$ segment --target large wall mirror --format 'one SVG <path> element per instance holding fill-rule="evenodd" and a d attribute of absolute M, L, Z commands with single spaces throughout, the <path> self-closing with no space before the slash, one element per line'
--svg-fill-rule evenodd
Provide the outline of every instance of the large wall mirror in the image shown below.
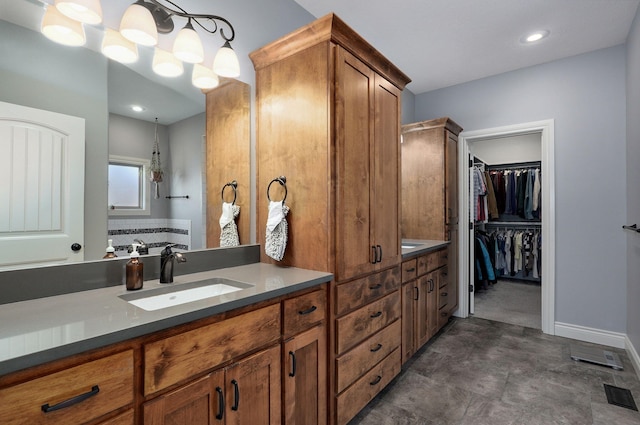
<path fill-rule="evenodd" d="M 234 180 L 238 183 L 236 203 L 241 209 L 238 224 L 241 244 L 249 243 L 250 191 L 250 89 L 246 84 L 235 80 L 222 81 L 220 86 L 205 93 L 192 86 L 186 63 L 184 75 L 170 80 L 153 74 L 151 70 L 151 49 L 139 48 L 140 59 L 135 66 L 126 66 L 108 59 L 99 52 L 99 36 L 92 37 L 88 27 L 86 48 L 61 46 L 47 39 L 39 32 L 39 24 L 44 10 L 43 3 L 35 0 L 1 0 L 3 13 L 0 22 L 0 101 L 83 118 L 85 122 L 84 235 L 82 251 L 85 260 L 97 260 L 104 256 L 108 238 L 120 252 L 137 239 L 143 240 L 154 254 L 167 242 L 176 243 L 188 249 L 219 247 L 219 230 L 215 231 L 221 213 L 223 185 Z M 108 165 L 111 158 L 152 159 L 156 134 L 164 173 L 158 197 L 150 196 L 148 214 L 138 215 L 108 214 Z M 142 112 L 132 112 L 132 105 L 142 106 Z M 227 201 L 233 196 L 227 193 Z"/>

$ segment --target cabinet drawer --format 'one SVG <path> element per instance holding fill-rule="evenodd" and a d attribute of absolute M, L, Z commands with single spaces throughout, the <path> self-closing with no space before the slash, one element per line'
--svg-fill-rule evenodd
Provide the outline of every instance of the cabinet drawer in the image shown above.
<path fill-rule="evenodd" d="M 0 423 L 5 424 L 23 423 L 52 424 L 79 424 L 87 422 L 133 402 L 134 390 L 133 351 L 129 350 L 124 352 L 83 364 L 10 387 L 0 390 Z M 75 404 L 55 410 L 56 405 L 74 399 L 79 401 Z M 50 410 L 47 414 L 42 410 L 46 404 Z"/>
<path fill-rule="evenodd" d="M 325 319 L 326 315 L 326 291 L 322 289 L 300 296 L 283 301 L 284 309 L 284 336 L 287 337 L 301 332 L 311 327 L 315 324 Z"/>
<path fill-rule="evenodd" d="M 111 419 L 105 421 L 101 421 L 99 425 L 134 425 L 135 421 L 134 413 L 133 408 Z"/>
<path fill-rule="evenodd" d="M 416 278 L 418 272 L 417 263 L 417 259 L 411 259 L 413 260 L 402 261 L 402 282 L 404 283 Z"/>
<path fill-rule="evenodd" d="M 337 397 L 337 424 L 342 425 L 346 424 L 370 401 L 400 372 L 401 364 L 401 356 L 400 349 L 398 348 L 358 380 L 342 394 Z"/>
<path fill-rule="evenodd" d="M 441 288 L 448 284 L 448 267 L 445 266 L 440 269 L 438 275 L 438 287 Z"/>
<path fill-rule="evenodd" d="M 397 291 L 379 300 L 373 302 L 343 317 L 336 320 L 337 344 L 337 352 L 340 354 L 364 340 L 374 333 L 383 328 L 395 320 L 400 316 L 401 303 L 400 302 L 400 292 Z"/>
<path fill-rule="evenodd" d="M 148 344 L 143 347 L 144 363 L 144 394 L 147 395 L 187 379 L 191 379 L 198 374 L 214 368 L 223 363 L 253 350 L 273 343 L 279 340 L 281 328 L 280 304 L 275 304 L 219 322 L 189 331 Z"/>
<path fill-rule="evenodd" d="M 444 249 L 440 251 L 439 252 L 439 259 L 438 257 L 439 262 L 439 266 L 442 266 L 447 265 L 448 261 L 448 249 Z"/>
<path fill-rule="evenodd" d="M 371 368 L 378 363 L 395 349 L 399 347 L 401 343 L 401 321 L 397 320 L 379 332 L 375 334 L 348 352 L 336 359 L 337 389 L 337 393 L 341 392 L 364 374 Z"/>
<path fill-rule="evenodd" d="M 418 276 L 423 275 L 439 267 L 439 256 L 438 252 L 433 252 L 435 253 L 430 253 L 425 255 L 418 258 Z"/>
<path fill-rule="evenodd" d="M 400 282 L 401 269 L 399 266 L 372 274 L 360 279 L 337 285 L 336 292 L 336 315 L 341 315 L 356 308 L 360 307 L 374 300 L 399 288 Z"/>
<path fill-rule="evenodd" d="M 442 285 L 438 290 L 438 308 L 439 310 L 446 306 L 448 304 L 449 294 L 449 287 L 446 283 L 443 287 Z"/>

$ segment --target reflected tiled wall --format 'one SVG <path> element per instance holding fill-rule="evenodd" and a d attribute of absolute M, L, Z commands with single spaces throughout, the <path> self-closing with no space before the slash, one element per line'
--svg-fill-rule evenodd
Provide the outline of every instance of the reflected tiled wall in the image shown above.
<path fill-rule="evenodd" d="M 108 221 L 108 239 L 112 239 L 114 247 L 118 256 L 125 256 L 129 254 L 126 252 L 136 238 L 142 241 L 149 247 L 149 254 L 159 254 L 162 249 L 168 244 L 177 244 L 174 250 L 179 251 L 185 251 L 190 249 L 191 245 L 191 221 L 179 219 L 113 219 Z"/>

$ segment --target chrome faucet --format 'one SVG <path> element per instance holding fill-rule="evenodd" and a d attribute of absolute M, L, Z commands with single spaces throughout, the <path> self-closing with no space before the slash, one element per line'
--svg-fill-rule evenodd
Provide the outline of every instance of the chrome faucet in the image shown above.
<path fill-rule="evenodd" d="M 180 263 L 187 261 L 186 257 L 182 254 L 177 252 L 173 252 L 171 248 L 175 246 L 175 244 L 169 244 L 161 251 L 160 262 L 161 260 L 160 279 L 160 283 L 173 283 L 173 271 L 174 261 L 178 261 Z"/>

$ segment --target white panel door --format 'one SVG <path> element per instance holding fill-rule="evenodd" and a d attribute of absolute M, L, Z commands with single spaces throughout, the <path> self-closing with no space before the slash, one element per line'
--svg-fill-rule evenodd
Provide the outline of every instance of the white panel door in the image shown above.
<path fill-rule="evenodd" d="M 0 270 L 33 265 L 55 264 L 80 261 L 84 260 L 84 173 L 85 119 L 8 103 L 0 102 Z"/>

